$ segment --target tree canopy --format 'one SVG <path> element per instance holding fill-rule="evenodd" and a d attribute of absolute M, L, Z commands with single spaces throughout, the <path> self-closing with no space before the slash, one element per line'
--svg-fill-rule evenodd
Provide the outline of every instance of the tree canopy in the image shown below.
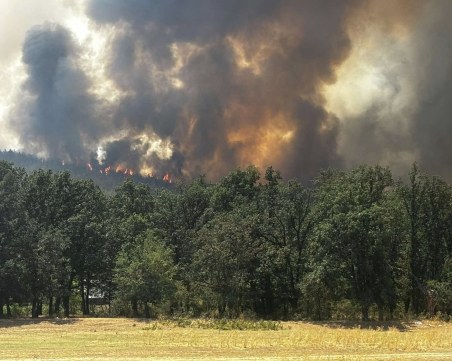
<path fill-rule="evenodd" d="M 233 171 L 215 183 L 208 183 L 204 177 L 182 182 L 171 188 L 155 189 L 128 179 L 113 192 L 106 192 L 89 180 L 74 179 L 70 173 L 36 170 L 29 173 L 3 160 L 0 164 L 0 316 L 13 316 L 18 305 L 29 305 L 31 316 L 82 313 L 86 315 L 102 311 L 95 307 L 100 303 L 108 304 L 108 313 L 150 317 L 158 314 L 198 316 L 237 317 L 244 315 L 266 318 L 328 319 L 335 318 L 390 319 L 411 314 L 452 314 L 452 187 L 442 180 L 423 173 L 415 163 L 405 182 L 393 178 L 390 169 L 379 166 L 362 166 L 349 170 L 324 170 L 308 187 L 295 180 L 286 181 L 271 166 L 263 174 L 254 166 Z"/>

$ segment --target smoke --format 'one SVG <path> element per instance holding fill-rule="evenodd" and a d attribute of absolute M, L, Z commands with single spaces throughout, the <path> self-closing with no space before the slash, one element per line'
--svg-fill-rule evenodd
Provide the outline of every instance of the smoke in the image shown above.
<path fill-rule="evenodd" d="M 413 37 L 417 39 L 418 46 L 415 61 L 415 66 L 417 70 L 415 83 L 416 107 L 413 117 L 412 129 L 414 142 L 418 150 L 419 160 L 430 171 L 452 180 L 452 169 L 450 165 L 450 154 L 452 154 L 452 144 L 451 140 L 452 130 L 452 40 L 452 24 L 450 20 L 452 16 L 452 3 L 447 1 L 434 2 L 420 21 L 420 25 L 415 31 Z"/>
<path fill-rule="evenodd" d="M 22 59 L 27 69 L 28 77 L 23 86 L 24 96 L 19 107 L 21 113 L 17 118 L 15 126 L 20 130 L 21 142 L 27 145 L 27 149 L 37 153 L 41 152 L 50 157 L 73 161 L 80 158 L 85 159 L 89 156 L 89 148 L 98 133 L 102 132 L 102 126 L 100 120 L 95 117 L 98 105 L 96 99 L 89 92 L 89 81 L 82 70 L 77 65 L 77 49 L 69 32 L 63 27 L 53 24 L 46 24 L 29 29 L 23 45 L 23 55 Z"/>
<path fill-rule="evenodd" d="M 27 69 L 27 79 L 23 86 L 26 94 L 14 117 L 14 125 L 26 150 L 68 160 L 93 159 L 101 152 L 105 165 L 122 165 L 147 174 L 197 175 L 201 173 L 216 178 L 235 168 L 253 164 L 262 167 L 272 165 L 288 177 L 311 180 L 322 167 L 349 167 L 362 163 L 378 163 L 390 166 L 400 175 L 416 160 L 430 171 L 452 179 L 452 171 L 447 157 L 451 150 L 452 118 L 450 79 L 452 68 L 451 23 L 452 3 L 446 0 L 345 1 L 281 0 L 178 1 L 174 0 L 87 0 L 85 9 L 93 34 L 101 34 L 104 40 L 96 51 L 76 42 L 70 32 L 62 26 L 47 24 L 29 29 L 23 45 L 23 61 Z M 86 61 L 95 52 L 103 53 L 88 65 Z"/>
<path fill-rule="evenodd" d="M 375 1 L 371 2 L 353 19 L 350 32 L 355 48 L 338 75 L 339 81 L 334 85 L 331 110 L 341 118 L 338 153 L 348 167 L 363 163 L 378 163 L 390 166 L 400 176 L 406 175 L 411 164 L 416 161 L 429 172 L 452 180 L 452 169 L 448 163 L 448 155 L 451 151 L 450 136 L 452 132 L 452 89 L 450 85 L 452 65 L 452 27 L 449 20 L 452 14 L 452 3 L 448 1 L 429 1 L 401 0 L 385 4 Z"/>
<path fill-rule="evenodd" d="M 346 21 L 352 2 L 274 1 L 267 0 L 214 2 L 210 1 L 120 1 L 110 2 L 93 0 L 88 3 L 87 13 L 98 24 L 113 25 L 117 28 L 108 63 L 109 75 L 125 95 L 117 104 L 114 114 L 114 126 L 125 128 L 135 134 L 152 131 L 162 138 L 170 138 L 175 145 L 174 154 L 181 168 L 171 172 L 190 174 L 205 173 L 215 178 L 236 167 L 254 163 L 262 167 L 272 164 L 291 177 L 311 177 L 322 167 L 342 164 L 336 152 L 337 120 L 324 109 L 324 100 L 321 94 L 322 85 L 334 81 L 336 67 L 347 57 L 351 45 L 346 32 Z"/>

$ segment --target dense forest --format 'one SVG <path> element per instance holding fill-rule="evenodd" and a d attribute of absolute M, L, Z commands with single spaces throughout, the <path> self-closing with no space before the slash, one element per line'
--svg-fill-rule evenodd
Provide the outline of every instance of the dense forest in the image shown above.
<path fill-rule="evenodd" d="M 395 180 L 388 168 L 363 166 L 350 170 L 325 170 L 307 187 L 296 181 L 284 181 L 278 172 L 270 167 L 262 174 L 253 166 L 232 172 L 213 184 L 202 178 L 181 182 L 170 188 L 152 188 L 128 178 L 113 192 L 105 192 L 91 180 L 75 179 L 68 173 L 41 169 L 28 172 L 5 161 L 0 161 L 0 317 L 15 317 L 28 309 L 32 317 L 100 313 L 132 316 L 253 317 L 279 319 L 321 319 L 368 318 L 390 319 L 423 314 L 428 316 L 452 314 L 452 187 L 443 180 L 425 174 L 414 164 L 405 182 Z"/>

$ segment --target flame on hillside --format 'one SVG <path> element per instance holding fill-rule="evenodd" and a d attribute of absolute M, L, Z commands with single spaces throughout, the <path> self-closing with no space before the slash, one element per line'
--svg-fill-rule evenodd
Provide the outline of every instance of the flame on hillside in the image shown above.
<path fill-rule="evenodd" d="M 164 181 L 168 183 L 172 183 L 171 177 L 169 173 L 166 173 L 163 178 L 163 182 Z"/>
<path fill-rule="evenodd" d="M 129 176 L 139 175 L 143 176 L 147 176 L 149 178 L 160 178 L 157 176 L 155 176 L 154 171 L 150 168 L 146 170 L 144 175 L 142 169 L 138 172 L 124 164 L 120 164 L 113 166 L 111 165 L 105 166 L 94 161 L 94 163 L 90 162 L 86 163 L 86 169 L 91 172 L 97 172 L 103 175 L 107 176 L 113 174 Z M 161 179 L 166 182 L 171 184 L 172 180 L 170 175 L 167 171 Z M 66 166 L 66 163 L 64 161 L 60 161 L 62 166 Z M 76 161 L 75 165 L 79 164 Z"/>

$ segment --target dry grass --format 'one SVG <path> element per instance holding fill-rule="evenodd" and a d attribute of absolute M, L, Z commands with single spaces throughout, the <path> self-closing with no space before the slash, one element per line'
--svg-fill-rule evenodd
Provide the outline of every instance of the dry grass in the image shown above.
<path fill-rule="evenodd" d="M 409 324 L 370 324 L 324 323 L 320 324 L 288 322 L 282 324 L 282 329 L 265 331 L 207 329 L 196 327 L 178 327 L 176 323 L 166 322 L 154 322 L 148 323 L 142 320 L 124 319 L 91 319 L 43 320 L 0 320 L 0 360 L 131 360 L 227 360 L 378 360 L 452 360 L 452 323 L 426 322 Z"/>

